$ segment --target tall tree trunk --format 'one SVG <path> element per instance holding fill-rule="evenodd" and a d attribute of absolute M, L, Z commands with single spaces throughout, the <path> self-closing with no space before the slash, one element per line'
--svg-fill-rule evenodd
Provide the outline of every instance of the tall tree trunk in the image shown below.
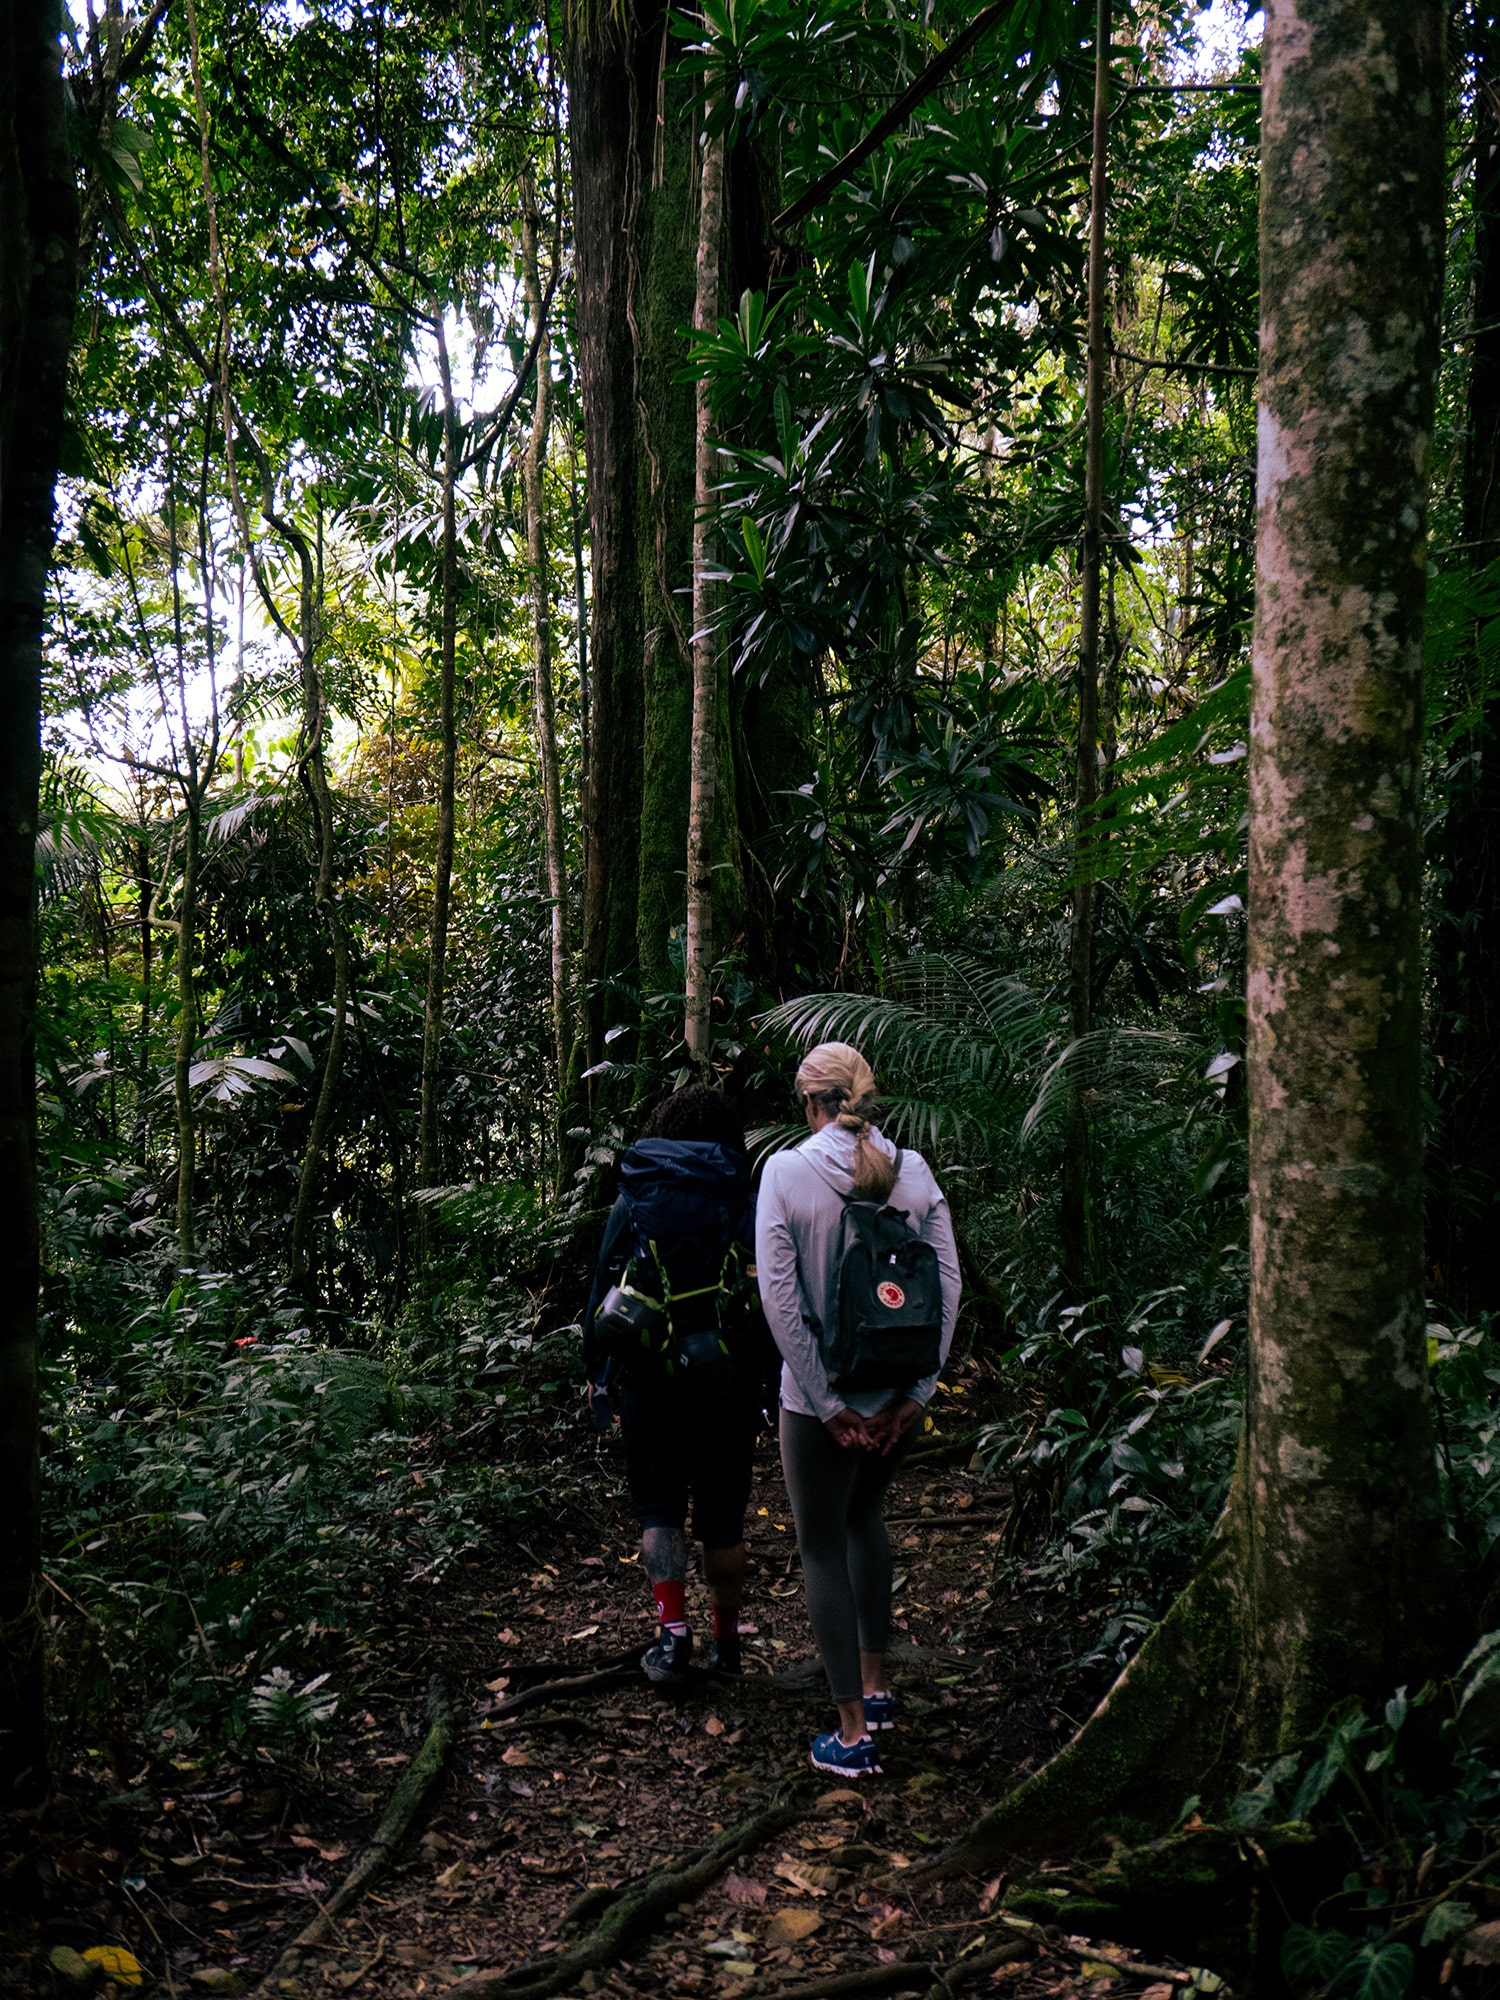
<path fill-rule="evenodd" d="M 56 9 L 46 0 L 0 0 L 0 1260 L 6 1274 L 0 1316 L 0 1806 L 36 1790 L 45 1773 L 42 1636 L 36 1601 L 39 1548 L 35 1035 L 36 981 L 35 846 L 39 811 L 41 643 L 74 307 L 78 210 L 68 146 Z"/>
<path fill-rule="evenodd" d="M 1091 1031 L 1094 954 L 1094 815 L 1099 793 L 1099 677 L 1104 497 L 1104 411 L 1108 366 L 1105 326 L 1107 299 L 1106 236 L 1111 30 L 1111 0 L 1096 0 L 1095 77 L 1087 300 L 1087 364 L 1085 410 L 1085 499 L 1081 549 L 1081 584 L 1073 850 L 1073 878 L 1068 967 L 1070 1038 L 1076 1042 Z M 1087 1295 L 1090 1282 L 1089 1227 L 1089 1128 L 1081 1088 L 1076 1078 L 1070 1087 L 1062 1169 L 1060 1220 L 1060 1262 L 1064 1287 L 1075 1302 Z"/>
<path fill-rule="evenodd" d="M 684 1035 L 690 1056 L 702 1072 L 710 1069 L 712 1049 L 712 968 L 714 960 L 714 875 L 718 780 L 718 751 L 723 695 L 723 646 L 713 621 L 714 595 L 710 574 L 715 557 L 714 515 L 717 456 L 711 440 L 712 411 L 709 379 L 700 375 L 695 392 L 695 505 L 692 562 L 692 707 L 687 872 Z M 717 322 L 720 293 L 720 248 L 723 224 L 726 134 L 716 127 L 717 94 L 710 90 L 706 104 L 700 182 L 694 327 L 700 335 L 712 335 Z"/>
<path fill-rule="evenodd" d="M 305 1281 L 319 1179 L 329 1148 L 342 1065 L 350 982 L 350 945 L 334 881 L 336 819 L 326 766 L 327 702 L 316 655 L 321 584 L 304 537 L 297 543 L 301 572 L 299 631 L 303 706 L 304 776 L 319 847 L 314 901 L 328 928 L 334 963 L 334 983 L 330 1031 L 319 1088 L 300 1172 L 289 1252 L 289 1276 L 295 1286 Z"/>
<path fill-rule="evenodd" d="M 457 597 L 456 500 L 456 417 L 441 301 L 434 301 L 434 319 L 443 403 L 440 684 L 439 699 L 441 753 L 437 836 L 423 1036 L 419 1135 L 418 1188 L 425 1189 L 439 1184 L 439 1100 L 447 944 L 454 848 L 457 739 L 455 716 L 455 668 Z M 425 1262 L 435 1253 L 438 1221 L 431 1203 L 422 1205 L 419 1240 Z"/>
<path fill-rule="evenodd" d="M 650 172 L 639 107 L 653 102 L 661 23 L 659 12 L 645 3 L 626 24 L 609 9 L 575 8 L 568 51 L 568 105 L 577 301 L 578 372 L 587 470 L 591 577 L 589 726 L 583 811 L 586 869 L 582 934 L 583 986 L 588 997 L 587 1050 L 590 1062 L 600 1060 L 608 1020 L 598 996 L 605 977 L 628 969 L 635 956 L 642 753 L 641 674 L 644 628 L 639 578 L 637 490 L 643 476 L 635 409 L 632 338 L 627 307 L 630 278 L 629 233 L 636 225 L 640 182 Z M 654 13 L 655 35 L 638 17 Z"/>
<path fill-rule="evenodd" d="M 1421 1004 L 1421 796 L 1427 489 L 1439 336 L 1444 234 L 1444 19 L 1436 0 L 1273 0 L 1267 9 L 1262 123 L 1261 334 L 1256 613 L 1250 764 L 1248 1067 L 1250 1094 L 1250 1384 L 1244 1479 L 1254 1510 L 1247 1557 L 1262 1741 L 1288 1741 L 1320 1721 L 1332 1699 L 1420 1681 L 1440 1656 L 1445 1552 L 1426 1364 L 1422 1215 Z"/>
<path fill-rule="evenodd" d="M 574 1037 L 571 998 L 571 915 L 554 692 L 550 572 L 548 560 L 545 473 L 550 422 L 551 380 L 551 343 L 546 341 L 537 356 L 533 418 L 523 462 L 534 637 L 534 708 L 543 803 L 545 860 L 551 912 L 551 987 L 559 1101 L 567 1098 Z M 536 206 L 529 175 L 523 178 L 522 246 L 524 282 L 529 313 L 540 324 L 542 297 L 538 263 Z"/>
<path fill-rule="evenodd" d="M 191 1069 L 198 1038 L 198 1016 L 194 946 L 196 937 L 201 834 L 201 806 L 196 783 L 191 780 L 184 787 L 183 858 L 176 931 L 176 979 L 178 991 L 178 1018 L 174 1060 L 174 1090 L 178 1153 L 176 1204 L 177 1255 L 179 1267 L 192 1266 L 197 1256 L 195 1208 L 197 1124 L 191 1086 Z"/>
<path fill-rule="evenodd" d="M 1470 736 L 1458 744 L 1435 859 L 1442 888 L 1441 917 L 1435 935 L 1436 1007 L 1433 1027 L 1434 1093 L 1441 1111 L 1431 1147 L 1429 1191 L 1430 1250 L 1435 1288 L 1455 1313 L 1466 1318 L 1500 1310 L 1500 1177 L 1495 1137 L 1500 1128 L 1500 701 L 1490 699 Z M 1500 559 L 1500 111 L 1500 40 L 1491 6 L 1471 10 L 1475 155 L 1472 185 L 1474 240 L 1470 308 L 1473 336 L 1465 443 L 1463 533 L 1470 573 L 1490 597 L 1496 578 L 1484 576 Z M 1477 669 L 1479 629 L 1491 614 L 1477 611 L 1472 656 Z"/>
<path fill-rule="evenodd" d="M 1420 1103 L 1422 646 L 1425 605 L 1427 484 L 1441 305 L 1444 169 L 1443 11 L 1437 0 L 1269 0 L 1263 55 L 1259 475 L 1251 767 L 1249 1018 L 1251 1326 L 1244 1437 L 1226 1519 L 1197 1576 L 1073 1743 L 981 1822 L 944 1865 L 979 1865 L 1016 1851 L 1053 1850 L 1112 1812 L 1170 1817 L 1190 1789 L 1216 1804 L 1239 1788 L 1242 1770 L 1307 1739 L 1341 1698 L 1373 1702 L 1455 1664 L 1469 1640 L 1456 1607 L 1434 1455 L 1423 1302 Z"/>

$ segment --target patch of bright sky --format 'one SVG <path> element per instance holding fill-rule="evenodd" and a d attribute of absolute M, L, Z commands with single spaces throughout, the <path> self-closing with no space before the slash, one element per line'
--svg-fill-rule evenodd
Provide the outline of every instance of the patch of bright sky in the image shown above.
<path fill-rule="evenodd" d="M 1214 0 L 1199 14 L 1195 25 L 1197 48 L 1194 57 L 1180 61 L 1177 72 L 1180 81 L 1209 81 L 1235 65 L 1246 50 L 1259 45 L 1263 29 L 1263 13 L 1258 8 L 1247 16 L 1243 0 Z"/>

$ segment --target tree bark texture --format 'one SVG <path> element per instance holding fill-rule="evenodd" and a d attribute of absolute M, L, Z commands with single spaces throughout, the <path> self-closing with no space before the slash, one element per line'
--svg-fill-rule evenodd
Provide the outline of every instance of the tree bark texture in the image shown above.
<path fill-rule="evenodd" d="M 177 1128 L 177 1181 L 175 1213 L 179 1267 L 189 1267 L 196 1262 L 196 1155 L 197 1123 L 191 1085 L 191 1071 L 199 1029 L 195 960 L 202 822 L 200 793 L 195 773 L 184 786 L 183 846 L 177 919 L 175 923 L 178 1014 L 174 1059 L 174 1094 Z"/>
<path fill-rule="evenodd" d="M 680 329 L 694 316 L 698 175 L 691 84 L 670 75 L 665 10 L 646 1 L 627 16 L 580 8 L 569 49 L 569 103 L 579 368 L 589 499 L 591 594 L 589 716 L 584 795 L 585 884 L 581 952 L 589 1060 L 598 1061 L 611 1013 L 603 982 L 620 978 L 661 988 L 671 979 L 670 937 L 684 919 L 693 700 L 690 599 L 696 455 L 694 391 L 680 379 L 686 357 Z M 781 815 L 777 795 L 809 777 L 804 692 L 779 684 L 726 690 L 721 700 L 714 827 L 715 938 L 720 949 L 738 937 L 746 905 L 740 870 L 746 830 L 759 839 Z M 726 158 L 722 285 L 730 297 L 770 282 L 769 221 L 775 209 L 774 174 L 758 147 L 739 142 Z M 755 958 L 772 958 L 776 920 L 763 872 L 757 872 Z"/>
<path fill-rule="evenodd" d="M 533 698 L 543 805 L 545 861 L 551 912 L 551 989 L 559 1097 L 566 1098 L 573 1051 L 571 906 L 554 693 L 551 594 L 548 560 L 545 473 L 550 422 L 551 348 L 547 341 L 537 357 L 533 417 L 523 464 L 534 638 Z M 522 244 L 524 281 L 529 313 L 537 320 L 543 307 L 537 248 L 537 212 L 529 180 L 523 182 Z"/>
<path fill-rule="evenodd" d="M 1426 1363 L 1422 1218 L 1421 1005 L 1421 793 L 1427 484 L 1439 335 L 1443 252 L 1444 28 L 1435 0 L 1273 0 L 1267 10 L 1262 125 L 1261 323 L 1256 610 L 1250 760 L 1248 1071 L 1250 1094 L 1250 1374 L 1246 1454 L 1248 1598 L 1264 1740 L 1289 1741 L 1318 1722 L 1336 1695 L 1371 1696 L 1423 1675 L 1439 1656 L 1446 1562 Z"/>
<path fill-rule="evenodd" d="M 1337 1700 L 1374 1702 L 1457 1662 L 1469 1640 L 1454 1607 L 1451 1553 L 1440 1508 L 1425 1350 L 1421 1222 L 1420 799 L 1426 490 L 1438 346 L 1443 240 L 1443 14 L 1436 0 L 1269 0 L 1263 62 L 1259 479 L 1251 766 L 1249 1014 L 1251 1303 L 1245 1431 L 1226 1516 L 1197 1575 L 1073 1743 L 974 1827 L 941 1866 L 986 1867 L 1005 1854 L 1060 1851 L 1124 1814 L 1163 1819 L 1193 1790 L 1215 1805 L 1239 1788 L 1242 1770 L 1314 1736 Z"/>
<path fill-rule="evenodd" d="M 334 963 L 332 1015 L 323 1068 L 301 1168 L 288 1258 L 291 1283 L 300 1285 L 306 1277 L 319 1180 L 330 1149 L 348 1013 L 350 977 L 349 938 L 334 880 L 336 830 L 333 798 L 326 767 L 327 704 L 317 660 L 319 583 L 306 540 L 299 536 L 294 544 L 301 570 L 299 634 L 303 707 L 303 776 L 311 806 L 318 854 L 314 901 L 328 927 Z"/>
<path fill-rule="evenodd" d="M 1095 81 L 1087 300 L 1087 365 L 1085 411 L 1085 502 L 1080 554 L 1081 577 L 1072 892 L 1068 969 L 1070 1037 L 1078 1040 L 1091 1030 L 1094 945 L 1094 817 L 1099 795 L 1099 677 L 1104 499 L 1104 410 L 1108 369 L 1106 333 L 1108 154 L 1111 32 L 1111 0 L 1097 0 L 1095 26 Z M 1090 1278 L 1089 1233 L 1089 1123 L 1078 1084 L 1071 1087 L 1063 1154 L 1060 1218 L 1060 1261 L 1064 1286 L 1076 1303 L 1088 1293 Z"/>
<path fill-rule="evenodd" d="M 78 209 L 68 145 L 59 43 L 60 15 L 48 0 L 0 0 L 0 1259 L 6 1274 L 0 1323 L 0 1805 L 35 1789 L 45 1769 L 41 1628 L 36 1603 L 39 1545 L 35 1040 L 36 976 L 35 858 L 40 770 L 41 641 L 75 297 Z"/>
<path fill-rule="evenodd" d="M 715 559 L 714 509 L 717 455 L 712 439 L 713 421 L 709 380 L 701 377 L 695 388 L 695 504 L 692 553 L 692 706 L 687 874 L 684 1035 L 690 1056 L 702 1070 L 710 1067 L 712 1048 L 712 969 L 714 961 L 714 880 L 718 791 L 718 746 L 722 727 L 724 659 L 722 637 L 714 625 L 714 594 L 709 574 Z M 714 332 L 720 306 L 720 244 L 723 223 L 726 134 L 714 129 L 715 99 L 710 91 L 701 161 L 694 328 L 703 336 Z"/>
<path fill-rule="evenodd" d="M 1441 888 L 1440 914 L 1433 942 L 1436 981 L 1432 1085 L 1439 1112 L 1429 1163 L 1429 1259 L 1434 1289 L 1457 1316 L 1473 1320 L 1483 1311 L 1500 1312 L 1500 1172 L 1495 1141 L 1500 1128 L 1500 702 L 1490 699 L 1471 734 L 1454 746 L 1447 810 L 1434 855 Z M 1473 262 L 1468 309 L 1475 329 L 1468 386 L 1464 471 L 1463 537 L 1471 576 L 1492 590 L 1500 554 L 1500 109 L 1500 40 L 1491 6 L 1470 11 L 1475 153 L 1472 184 Z"/>
<path fill-rule="evenodd" d="M 418 1184 L 423 1190 L 439 1184 L 439 1106 L 447 944 L 455 834 L 455 802 L 457 747 L 455 696 L 457 589 L 456 508 L 456 418 L 441 301 L 434 300 L 434 322 L 443 401 L 442 527 L 440 565 L 441 611 L 439 706 L 440 758 L 437 843 L 429 945 L 420 1090 Z M 419 1231 L 424 1261 L 436 1248 L 437 1220 L 432 1204 L 423 1204 Z"/>

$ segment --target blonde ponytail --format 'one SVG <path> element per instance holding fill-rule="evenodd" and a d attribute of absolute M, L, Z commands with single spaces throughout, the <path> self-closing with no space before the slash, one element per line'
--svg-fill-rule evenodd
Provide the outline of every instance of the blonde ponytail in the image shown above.
<path fill-rule="evenodd" d="M 851 1111 L 840 1111 L 836 1121 L 840 1127 L 857 1135 L 853 1175 L 854 1192 L 858 1198 L 885 1203 L 892 1191 L 897 1178 L 897 1163 L 870 1143 L 871 1126 L 868 1119 Z"/>
<path fill-rule="evenodd" d="M 810 1051 L 799 1067 L 795 1082 L 799 1095 L 820 1105 L 839 1126 L 855 1135 L 854 1192 L 861 1199 L 885 1202 L 897 1180 L 897 1165 L 870 1142 L 871 1127 L 868 1114 L 876 1104 L 875 1078 L 867 1061 L 850 1044 L 827 1041 Z"/>

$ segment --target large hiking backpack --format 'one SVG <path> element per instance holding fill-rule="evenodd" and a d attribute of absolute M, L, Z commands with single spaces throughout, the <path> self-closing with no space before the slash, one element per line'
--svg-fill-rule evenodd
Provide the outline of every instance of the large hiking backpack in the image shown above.
<path fill-rule="evenodd" d="M 749 1233 L 748 1185 L 743 1165 L 722 1147 L 705 1142 L 646 1140 L 633 1147 L 622 1166 L 621 1191 L 629 1211 L 631 1250 L 619 1282 L 608 1290 L 597 1311 L 592 1332 L 596 1352 L 613 1357 L 635 1378 L 668 1380 L 708 1402 L 726 1395 L 735 1380 L 736 1345 L 751 1336 L 759 1298 L 746 1241 Z"/>
<path fill-rule="evenodd" d="M 936 1252 L 909 1224 L 905 1211 L 855 1196 L 845 1196 L 839 1252 L 839 1311 L 837 1328 L 823 1334 L 823 1358 L 831 1386 L 843 1392 L 890 1388 L 909 1389 L 940 1366 L 942 1319 L 941 1275 Z M 896 1158 L 898 1176 L 902 1154 Z"/>

